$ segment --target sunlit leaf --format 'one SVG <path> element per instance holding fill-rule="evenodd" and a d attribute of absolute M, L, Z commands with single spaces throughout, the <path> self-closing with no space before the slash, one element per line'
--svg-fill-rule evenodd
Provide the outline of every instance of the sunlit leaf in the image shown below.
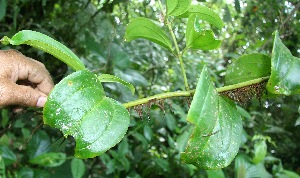
<path fill-rule="evenodd" d="M 226 74 L 225 77 L 225 83 L 226 85 L 230 85 L 239 83 L 259 78 L 263 77 L 270 76 L 271 72 L 271 58 L 263 54 L 256 53 L 252 54 L 244 55 L 233 61 L 227 68 Z"/>
<path fill-rule="evenodd" d="M 215 39 L 214 34 L 212 30 L 201 30 L 200 27 L 197 26 L 197 20 L 198 22 L 197 14 L 193 14 L 189 16 L 186 32 L 186 48 L 194 49 L 209 50 L 215 49 L 219 47 L 221 43 L 221 41 Z M 195 27 L 196 25 L 196 29 Z"/>
<path fill-rule="evenodd" d="M 75 70 L 81 70 L 85 69 L 85 67 L 81 60 L 68 48 L 64 45 L 50 37 L 46 35 L 39 32 L 28 30 L 22 30 L 14 35 L 11 39 L 6 36 L 5 36 L 1 39 L 1 43 L 5 44 L 18 45 L 26 44 L 46 52 L 54 56 L 62 61 Z"/>
<path fill-rule="evenodd" d="M 129 42 L 138 38 L 142 38 L 147 39 L 162 46 L 168 48 L 166 49 L 172 50 L 172 43 L 169 38 L 162 29 L 162 28 L 157 25 L 152 21 L 149 19 L 143 17 L 139 17 L 134 19 L 130 21 L 126 28 L 125 36 L 125 40 Z"/>
<path fill-rule="evenodd" d="M 299 94 L 300 92 L 300 59 L 296 57 L 293 56 L 290 51 L 282 42 L 279 36 L 279 34 L 277 30 L 275 33 L 272 55 L 271 70 L 271 75 L 267 85 L 267 88 L 268 92 L 276 94 L 282 94 L 286 95 Z"/>
<path fill-rule="evenodd" d="M 30 163 L 33 164 L 34 164 L 47 167 L 56 167 L 61 165 L 66 161 L 66 157 L 65 153 L 60 153 L 48 152 L 50 153 L 45 153 L 35 157 L 34 158 L 29 160 Z"/>
<path fill-rule="evenodd" d="M 190 109 L 188 113 L 187 120 L 194 125 L 194 130 L 189 140 L 188 145 L 184 153 L 181 154 L 181 157 L 184 162 L 193 164 L 203 169 L 219 169 L 228 166 L 232 161 L 238 152 L 241 140 L 242 130 L 242 122 L 241 117 L 237 111 L 235 106 L 233 103 L 229 103 L 219 96 L 212 83 L 206 67 L 205 66 L 200 76 Z"/>
<path fill-rule="evenodd" d="M 129 90 L 133 93 L 131 94 L 134 94 L 135 90 L 134 86 L 130 83 L 123 80 L 116 76 L 108 74 L 102 74 L 98 76 L 98 78 L 100 81 L 101 82 L 114 82 L 119 83 L 123 85 L 129 89 L 131 89 Z"/>
<path fill-rule="evenodd" d="M 186 12 L 189 8 L 191 4 L 191 1 L 193 0 L 167 0 L 167 14 L 171 16 L 177 16 L 182 14 Z"/>
<path fill-rule="evenodd" d="M 72 135 L 76 140 L 75 156 L 81 158 L 91 158 L 99 155 L 117 144 L 124 137 L 129 125 L 129 113 L 121 104 L 112 99 L 105 96 L 103 88 L 100 81 L 98 80 L 97 76 L 86 70 L 82 70 L 74 73 L 66 77 L 58 84 L 55 87 L 49 96 L 44 108 L 44 123 L 53 127 L 58 128 L 62 131 L 65 136 Z"/>

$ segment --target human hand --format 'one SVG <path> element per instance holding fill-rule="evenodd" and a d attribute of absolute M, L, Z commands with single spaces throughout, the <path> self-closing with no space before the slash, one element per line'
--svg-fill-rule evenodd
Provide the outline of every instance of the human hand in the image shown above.
<path fill-rule="evenodd" d="M 53 87 L 53 82 L 49 73 L 43 64 L 33 59 L 27 57 L 15 50 L 0 50 L 0 108 L 10 105 L 30 106 L 43 107 L 47 99 L 47 96 Z"/>

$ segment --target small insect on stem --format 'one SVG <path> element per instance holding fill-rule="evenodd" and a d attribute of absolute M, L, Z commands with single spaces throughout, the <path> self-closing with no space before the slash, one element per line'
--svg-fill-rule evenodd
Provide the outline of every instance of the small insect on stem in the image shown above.
<path fill-rule="evenodd" d="M 214 132 L 207 134 L 201 136 L 203 137 L 209 137 L 213 135 L 214 135 L 220 131 L 221 130 L 218 130 Z"/>

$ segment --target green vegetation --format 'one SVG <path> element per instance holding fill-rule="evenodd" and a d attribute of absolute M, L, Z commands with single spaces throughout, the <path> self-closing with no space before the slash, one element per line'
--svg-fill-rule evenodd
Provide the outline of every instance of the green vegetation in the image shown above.
<path fill-rule="evenodd" d="M 100 177 L 263 177 L 299 177 L 297 173 L 299 162 L 299 132 L 299 97 L 300 79 L 299 44 L 296 37 L 299 32 L 299 2 L 286 1 L 270 4 L 274 7 L 269 11 L 265 12 L 271 1 L 245 3 L 237 0 L 232 5 L 222 1 L 206 1 L 192 6 L 190 1 L 138 1 L 126 2 L 115 0 L 113 1 L 79 1 L 75 3 L 60 1 L 37 1 L 32 4 L 28 1 L 15 1 L 10 4 L 5 1 L 0 1 L 1 7 L 0 19 L 5 25 L 0 25 L 1 42 L 6 45 L 28 44 L 38 49 L 24 46 L 1 46 L 4 48 L 16 48 L 25 54 L 43 62 L 50 71 L 57 84 L 51 93 L 42 114 L 39 109 L 29 108 L 23 113 L 13 113 L 9 108 L 1 110 L 1 141 L 0 174 L 7 177 Z M 67 64 L 70 68 L 56 59 L 57 58 Z"/>

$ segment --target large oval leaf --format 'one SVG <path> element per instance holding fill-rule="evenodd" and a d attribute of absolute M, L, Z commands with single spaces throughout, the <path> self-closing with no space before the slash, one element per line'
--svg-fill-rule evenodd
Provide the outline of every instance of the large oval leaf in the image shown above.
<path fill-rule="evenodd" d="M 138 38 L 142 38 L 147 39 L 162 46 L 168 48 L 166 49 L 172 50 L 172 43 L 169 38 L 161 28 L 149 19 L 143 17 L 139 17 L 134 19 L 130 21 L 126 28 L 125 36 L 125 40 L 129 42 L 133 40 Z"/>
<path fill-rule="evenodd" d="M 82 70 L 74 73 L 66 77 L 58 84 L 55 87 L 49 96 L 44 108 L 44 123 L 61 130 L 65 136 L 72 135 L 76 140 L 75 156 L 81 158 L 91 158 L 100 155 L 110 148 L 116 145 L 124 136 L 129 126 L 129 115 L 127 110 L 119 103 L 110 98 L 106 97 L 100 81 L 98 80 L 97 76 L 86 70 Z"/>
<path fill-rule="evenodd" d="M 228 66 L 225 77 L 225 84 L 227 85 L 231 85 L 251 80 L 263 77 L 270 76 L 271 72 L 271 58 L 268 56 L 263 54 L 256 53 L 252 54 L 244 55 L 233 61 L 233 63 Z"/>
<path fill-rule="evenodd" d="M 188 145 L 185 151 L 181 156 L 182 160 L 186 163 L 192 163 L 203 169 L 219 169 L 228 166 L 232 161 L 238 152 L 241 141 L 242 131 L 242 122 L 241 117 L 237 111 L 235 105 L 226 101 L 221 97 L 219 96 L 210 79 L 207 68 L 204 68 L 200 76 L 194 96 L 188 113 L 187 120 L 193 124 L 195 128 L 188 142 Z"/>
<path fill-rule="evenodd" d="M 171 16 L 178 16 L 186 12 L 189 8 L 191 4 L 191 1 L 193 0 L 167 0 L 167 14 Z"/>
<path fill-rule="evenodd" d="M 296 57 L 293 56 L 289 50 L 282 42 L 279 36 L 279 34 L 276 30 L 274 41 L 272 54 L 271 71 L 271 75 L 267 85 L 267 88 L 268 92 L 276 94 L 285 94 L 283 95 L 299 94 L 300 92 L 300 59 Z"/>
<path fill-rule="evenodd" d="M 210 50 L 218 48 L 220 46 L 221 42 L 220 40 L 215 39 L 214 34 L 212 30 L 202 30 L 197 27 L 198 19 L 199 21 L 197 14 L 191 14 L 188 20 L 186 31 L 186 48 L 195 49 Z"/>
<path fill-rule="evenodd" d="M 41 33 L 35 31 L 27 30 L 22 30 L 14 35 L 11 39 L 6 36 L 4 36 L 0 41 L 4 44 L 8 44 L 17 45 L 26 44 L 36 48 L 44 51 L 54 56 L 62 61 L 75 70 L 81 70 L 85 69 L 85 67 L 81 60 L 68 48 L 64 45 L 50 37 Z"/>

